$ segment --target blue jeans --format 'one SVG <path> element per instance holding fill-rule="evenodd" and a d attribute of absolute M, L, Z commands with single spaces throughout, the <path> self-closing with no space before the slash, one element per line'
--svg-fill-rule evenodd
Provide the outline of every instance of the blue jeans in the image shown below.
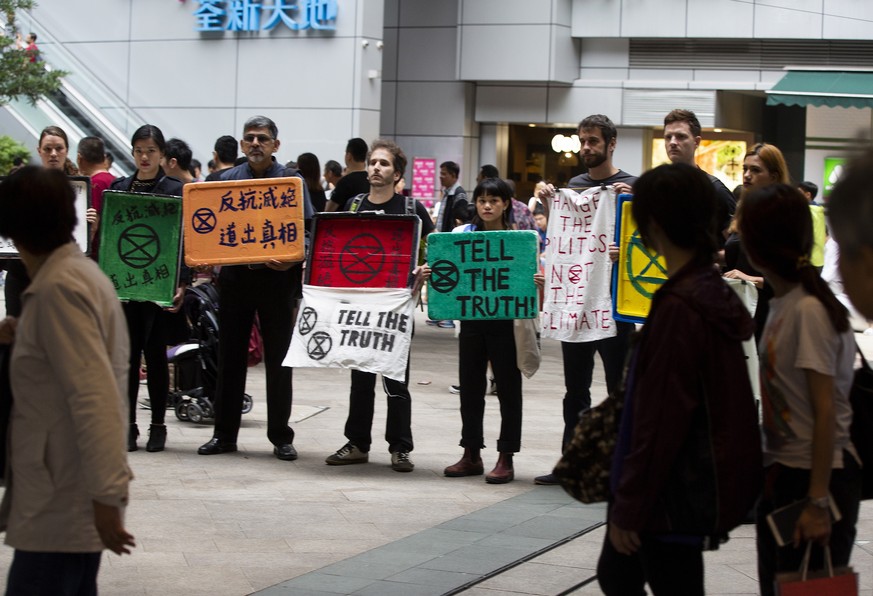
<path fill-rule="evenodd" d="M 9 572 L 6 596 L 97 596 L 97 579 L 101 558 L 101 552 L 89 553 L 60 553 L 23 551 L 16 548 Z"/>

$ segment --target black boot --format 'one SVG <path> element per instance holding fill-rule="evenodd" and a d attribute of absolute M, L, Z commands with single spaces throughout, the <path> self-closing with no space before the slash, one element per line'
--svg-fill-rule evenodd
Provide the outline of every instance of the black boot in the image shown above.
<path fill-rule="evenodd" d="M 138 450 L 137 439 L 139 435 L 139 431 L 137 426 L 135 423 L 129 424 L 128 443 L 127 451 L 132 452 Z"/>
<path fill-rule="evenodd" d="M 167 431 L 166 426 L 162 424 L 151 424 L 149 430 L 149 437 L 146 448 L 146 452 L 156 452 L 163 451 L 165 446 Z"/>

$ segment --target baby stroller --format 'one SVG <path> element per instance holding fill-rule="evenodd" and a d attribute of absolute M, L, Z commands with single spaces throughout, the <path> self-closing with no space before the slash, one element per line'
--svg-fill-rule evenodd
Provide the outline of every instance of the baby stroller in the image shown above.
<path fill-rule="evenodd" d="M 200 423 L 208 422 L 214 418 L 213 401 L 217 381 L 218 365 L 218 313 L 219 303 L 217 290 L 210 282 L 196 286 L 189 286 L 186 290 L 185 302 L 183 306 L 191 331 L 191 338 L 186 342 L 169 349 L 167 353 L 168 362 L 172 364 L 174 369 L 169 402 L 174 409 L 178 420 Z M 245 414 L 251 411 L 253 403 L 252 396 L 245 394 L 241 413 Z"/>

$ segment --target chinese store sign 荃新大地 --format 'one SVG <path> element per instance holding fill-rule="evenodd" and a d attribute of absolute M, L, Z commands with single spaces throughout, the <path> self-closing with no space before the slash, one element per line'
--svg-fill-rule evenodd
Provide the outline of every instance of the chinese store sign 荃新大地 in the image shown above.
<path fill-rule="evenodd" d="M 336 30 L 337 0 L 273 0 L 269 3 L 263 3 L 258 0 L 197 0 L 198 7 L 194 13 L 197 20 L 196 31 L 206 32 L 225 31 L 249 32 L 274 29 L 277 25 L 284 24 L 289 30 L 300 31 L 309 29 L 316 30 Z"/>

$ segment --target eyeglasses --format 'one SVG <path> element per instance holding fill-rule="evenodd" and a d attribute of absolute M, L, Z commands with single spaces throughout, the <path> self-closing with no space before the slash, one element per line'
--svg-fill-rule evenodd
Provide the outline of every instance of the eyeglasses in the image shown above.
<path fill-rule="evenodd" d="M 261 144 L 265 144 L 270 142 L 274 140 L 274 138 L 268 135 L 264 134 L 257 134 L 259 135 L 252 134 L 248 134 L 243 136 L 243 141 L 247 143 L 253 143 L 256 139 Z"/>

